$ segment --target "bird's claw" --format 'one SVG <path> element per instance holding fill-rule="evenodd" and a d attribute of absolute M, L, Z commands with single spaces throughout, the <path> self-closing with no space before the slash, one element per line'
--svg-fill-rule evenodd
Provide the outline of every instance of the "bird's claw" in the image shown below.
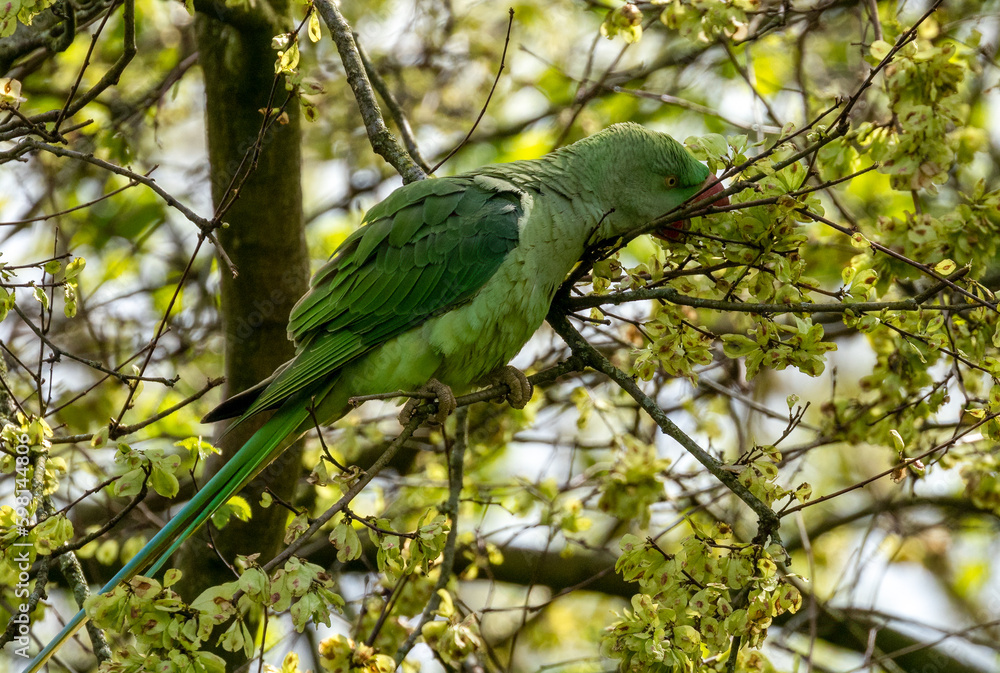
<path fill-rule="evenodd" d="M 510 365 L 506 365 L 495 370 L 486 377 L 487 383 L 495 385 L 506 384 L 509 390 L 506 399 L 510 406 L 516 409 L 523 409 L 531 399 L 533 392 L 533 386 L 522 371 Z"/>
<path fill-rule="evenodd" d="M 438 401 L 438 410 L 429 420 L 432 424 L 443 425 L 450 414 L 454 412 L 457 407 L 456 398 L 450 387 L 435 379 L 431 379 L 418 391 L 436 394 Z M 404 405 L 398 417 L 399 423 L 405 426 L 410 422 L 417 407 L 426 400 L 422 398 L 410 398 Z"/>

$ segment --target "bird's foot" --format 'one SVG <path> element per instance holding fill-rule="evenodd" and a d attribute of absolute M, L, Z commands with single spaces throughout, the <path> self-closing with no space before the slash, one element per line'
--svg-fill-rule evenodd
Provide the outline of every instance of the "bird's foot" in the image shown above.
<path fill-rule="evenodd" d="M 505 399 L 514 409 L 523 409 L 531 399 L 533 392 L 533 387 L 523 372 L 510 365 L 505 365 L 488 374 L 484 381 L 490 385 L 507 384 L 509 391 Z"/>
<path fill-rule="evenodd" d="M 438 398 L 438 410 L 429 420 L 434 424 L 443 425 L 448 416 L 456 410 L 457 404 L 455 396 L 450 387 L 432 378 L 418 391 L 424 393 L 433 393 Z M 400 424 L 405 426 L 409 423 L 417 407 L 426 400 L 422 398 L 410 398 L 404 405 L 398 417 Z"/>

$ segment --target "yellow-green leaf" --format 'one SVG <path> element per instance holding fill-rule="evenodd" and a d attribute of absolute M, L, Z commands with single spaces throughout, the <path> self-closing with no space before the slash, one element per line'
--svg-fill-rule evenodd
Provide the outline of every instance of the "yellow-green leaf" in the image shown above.
<path fill-rule="evenodd" d="M 934 270 L 938 273 L 945 276 L 952 274 L 957 269 L 957 265 L 952 259 L 946 259 L 939 262 L 935 265 Z"/>
<path fill-rule="evenodd" d="M 315 11 L 311 13 L 308 24 L 308 35 L 311 41 L 315 43 L 319 42 L 322 36 L 320 22 L 318 14 Z"/>

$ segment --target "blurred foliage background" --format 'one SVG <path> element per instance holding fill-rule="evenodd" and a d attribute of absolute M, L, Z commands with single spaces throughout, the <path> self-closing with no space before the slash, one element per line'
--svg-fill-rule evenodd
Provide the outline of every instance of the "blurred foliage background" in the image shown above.
<path fill-rule="evenodd" d="M 630 377 L 689 435 L 782 516 L 781 544 L 750 545 L 759 528 L 751 511 L 659 429 L 620 386 L 578 365 L 541 387 L 523 412 L 490 402 L 471 405 L 456 539 L 450 543 L 448 446 L 464 440 L 459 427 L 419 431 L 351 505 L 278 571 L 314 587 L 269 602 L 254 560 L 241 560 L 248 615 L 186 640 L 106 614 L 98 619 L 120 664 L 104 660 L 104 670 L 232 670 L 254 656 L 281 670 L 390 670 L 405 652 L 404 670 L 602 671 L 606 670 L 995 671 L 1000 630 L 998 554 L 1000 398 L 997 317 L 1000 136 L 997 49 L 1000 2 L 693 0 L 630 3 L 553 0 L 508 5 L 466 1 L 374 0 L 341 5 L 370 66 L 388 124 L 399 136 L 403 116 L 423 159 L 432 167 L 473 132 L 436 175 L 537 156 L 624 120 L 673 134 L 736 187 L 733 210 L 694 219 L 688 234 L 670 243 L 642 237 L 579 274 L 580 296 L 659 288 L 658 300 L 563 304 L 589 342 Z M 218 399 L 222 372 L 239 356 L 259 363 L 263 378 L 281 358 L 282 307 L 307 262 L 279 250 L 279 224 L 304 233 L 313 270 L 402 179 L 372 148 L 330 32 L 309 2 L 43 0 L 0 7 L 0 343 L 6 365 L 0 523 L 3 670 L 19 669 L 22 644 L 13 615 L 30 600 L 32 652 L 77 608 L 67 588 L 101 585 L 201 482 L 213 430 L 197 421 Z M 399 431 L 392 402 L 370 402 L 282 463 L 288 489 L 232 504 L 214 536 L 233 535 L 244 555 L 269 534 L 279 550 L 338 499 L 357 475 L 336 465 L 370 466 Z M 237 104 L 218 115 L 253 131 L 227 139 L 228 160 L 210 162 L 207 73 L 223 81 L 253 76 L 263 103 Z M 513 364 L 541 373 L 570 355 L 562 339 L 545 326 Z M 90 670 L 109 655 L 81 634 L 50 669 Z M 458 546 L 435 621 L 413 631 L 435 590 L 449 543 Z M 15 541 L 31 542 L 31 580 L 20 579 Z M 240 308 L 224 318 L 233 263 L 249 282 L 232 290 Z M 220 614 L 196 602 L 200 586 L 174 620 Z M 172 600 L 167 578 L 136 600 Z M 17 499 L 27 490 L 32 526 L 20 527 Z M 22 433 L 32 449 L 29 469 L 16 461 Z M 244 248 L 240 234 L 254 230 L 259 242 Z M 203 537 L 188 556 L 208 556 Z M 187 580 L 202 571 L 186 557 Z M 222 206 L 240 188 L 234 211 Z M 233 356 L 248 341 L 258 350 Z"/>

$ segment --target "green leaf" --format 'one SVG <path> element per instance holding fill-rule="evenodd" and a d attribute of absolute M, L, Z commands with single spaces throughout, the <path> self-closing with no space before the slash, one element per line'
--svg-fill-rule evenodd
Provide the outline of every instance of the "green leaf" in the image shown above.
<path fill-rule="evenodd" d="M 319 113 L 317 107 L 313 104 L 300 96 L 300 106 L 303 112 L 305 119 L 309 122 L 316 122 L 319 118 Z"/>
<path fill-rule="evenodd" d="M 894 446 L 897 451 L 901 453 L 905 450 L 905 443 L 902 437 L 899 432 L 895 429 L 890 429 L 890 434 L 892 438 Z"/>
<path fill-rule="evenodd" d="M 303 80 L 300 84 L 303 93 L 311 95 L 319 95 L 325 93 L 326 91 L 325 87 L 319 82 L 312 80 Z"/>
<path fill-rule="evenodd" d="M 299 64 L 300 54 L 297 41 L 292 41 L 286 50 L 277 52 L 278 59 L 275 65 L 275 74 L 283 73 L 290 74 L 294 72 Z"/>
<path fill-rule="evenodd" d="M 317 11 L 311 12 L 308 24 L 308 36 L 313 43 L 319 42 L 322 38 L 319 16 Z"/>
<path fill-rule="evenodd" d="M 793 494 L 796 500 L 802 503 L 806 502 L 812 495 L 812 486 L 807 483 L 801 483 L 795 490 Z"/>
<path fill-rule="evenodd" d="M 64 299 L 64 315 L 68 318 L 74 318 L 77 313 L 77 301 L 76 284 L 71 282 L 67 282 L 63 285 Z"/>
<path fill-rule="evenodd" d="M 344 518 L 334 529 L 330 535 L 330 542 L 338 549 L 337 558 L 342 563 L 357 559 L 361 556 L 362 549 L 360 539 L 350 519 Z"/>
<path fill-rule="evenodd" d="M 189 437 L 182 440 L 176 441 L 173 445 L 184 449 L 192 455 L 197 455 L 198 461 L 203 461 L 212 455 L 220 453 L 220 450 L 210 443 L 204 440 L 200 437 Z"/>
<path fill-rule="evenodd" d="M 281 33 L 273 37 L 271 43 L 271 47 L 279 52 L 285 50 L 291 42 L 292 38 L 292 35 L 288 33 Z"/>
<path fill-rule="evenodd" d="M 936 272 L 942 275 L 947 276 L 953 273 L 957 269 L 957 265 L 952 259 L 946 259 L 937 263 L 934 268 Z"/>
<path fill-rule="evenodd" d="M 22 86 L 19 80 L 11 78 L 0 78 L 0 103 L 4 103 L 12 105 L 16 107 L 19 103 L 27 100 L 20 95 Z M 0 25 L 0 37 L 8 37 L 13 32 L 16 22 L 12 21 L 8 23 L 4 20 Z M 17 3 L 7 6 L 12 10 L 16 11 Z M 0 14 L 0 19 L 3 19 L 3 14 Z"/>
<path fill-rule="evenodd" d="M 123 476 L 114 482 L 113 491 L 116 496 L 121 496 L 128 497 L 136 495 L 141 491 L 142 485 L 146 479 L 146 472 L 141 468 L 138 467 L 126 472 Z"/>
<path fill-rule="evenodd" d="M 268 597 L 270 585 L 270 581 L 266 573 L 258 567 L 251 567 L 241 575 L 238 581 L 239 588 L 252 598 Z"/>
<path fill-rule="evenodd" d="M 872 56 L 877 62 L 881 62 L 892 50 L 892 45 L 883 40 L 875 40 L 870 47 L 870 52 Z"/>
<path fill-rule="evenodd" d="M 15 303 L 15 295 L 11 293 L 4 287 L 0 285 L 0 323 L 4 320 L 8 313 Z"/>
<path fill-rule="evenodd" d="M 249 629 L 242 619 L 236 619 L 220 638 L 219 645 L 225 650 L 231 652 L 236 652 L 242 650 L 245 656 L 248 657 L 252 655 L 254 647 L 254 641 Z"/>
<path fill-rule="evenodd" d="M 190 605 L 191 608 L 203 613 L 217 623 L 221 623 L 236 613 L 236 609 L 231 600 L 238 587 L 234 581 L 223 585 L 211 587 L 202 592 Z"/>
<path fill-rule="evenodd" d="M 56 514 L 46 519 L 35 527 L 34 531 L 36 552 L 41 555 L 47 555 L 73 538 L 73 525 L 63 514 Z"/>
<path fill-rule="evenodd" d="M 176 476 L 172 473 L 166 470 L 153 468 L 151 475 L 150 483 L 155 491 L 162 496 L 169 498 L 176 496 L 179 491 L 179 482 Z"/>
<path fill-rule="evenodd" d="M 287 526 L 284 537 L 284 543 L 289 544 L 295 540 L 305 532 L 309 526 L 308 516 L 305 512 L 295 516 Z"/>
<path fill-rule="evenodd" d="M 712 133 L 700 137 L 699 142 L 706 150 L 711 158 L 723 159 L 728 155 L 729 147 L 728 143 L 723 135 Z"/>
<path fill-rule="evenodd" d="M 94 557 L 100 564 L 108 566 L 115 562 L 119 557 L 120 546 L 117 540 L 104 540 L 98 547 L 95 553 Z"/>
<path fill-rule="evenodd" d="M 251 518 L 252 511 L 248 502 L 241 496 L 237 496 L 232 497 L 215 512 L 212 516 L 212 523 L 219 528 L 223 528 L 228 522 L 231 517 L 235 516 L 238 520 L 247 521 Z"/>
<path fill-rule="evenodd" d="M 42 305 L 43 310 L 48 310 L 49 306 L 49 298 L 47 294 L 44 289 L 38 286 L 34 286 L 33 291 L 33 295 L 36 300 Z"/>
<path fill-rule="evenodd" d="M 726 356 L 734 359 L 748 355 L 753 352 L 761 350 L 759 345 L 754 341 L 745 336 L 737 334 L 722 335 L 723 347 Z"/>
<path fill-rule="evenodd" d="M 613 10 L 607 14 L 600 28 L 600 34 L 609 39 L 613 38 L 620 34 L 627 44 L 632 44 L 639 41 L 642 36 L 642 29 L 643 15 L 638 6 L 630 2 Z"/>

